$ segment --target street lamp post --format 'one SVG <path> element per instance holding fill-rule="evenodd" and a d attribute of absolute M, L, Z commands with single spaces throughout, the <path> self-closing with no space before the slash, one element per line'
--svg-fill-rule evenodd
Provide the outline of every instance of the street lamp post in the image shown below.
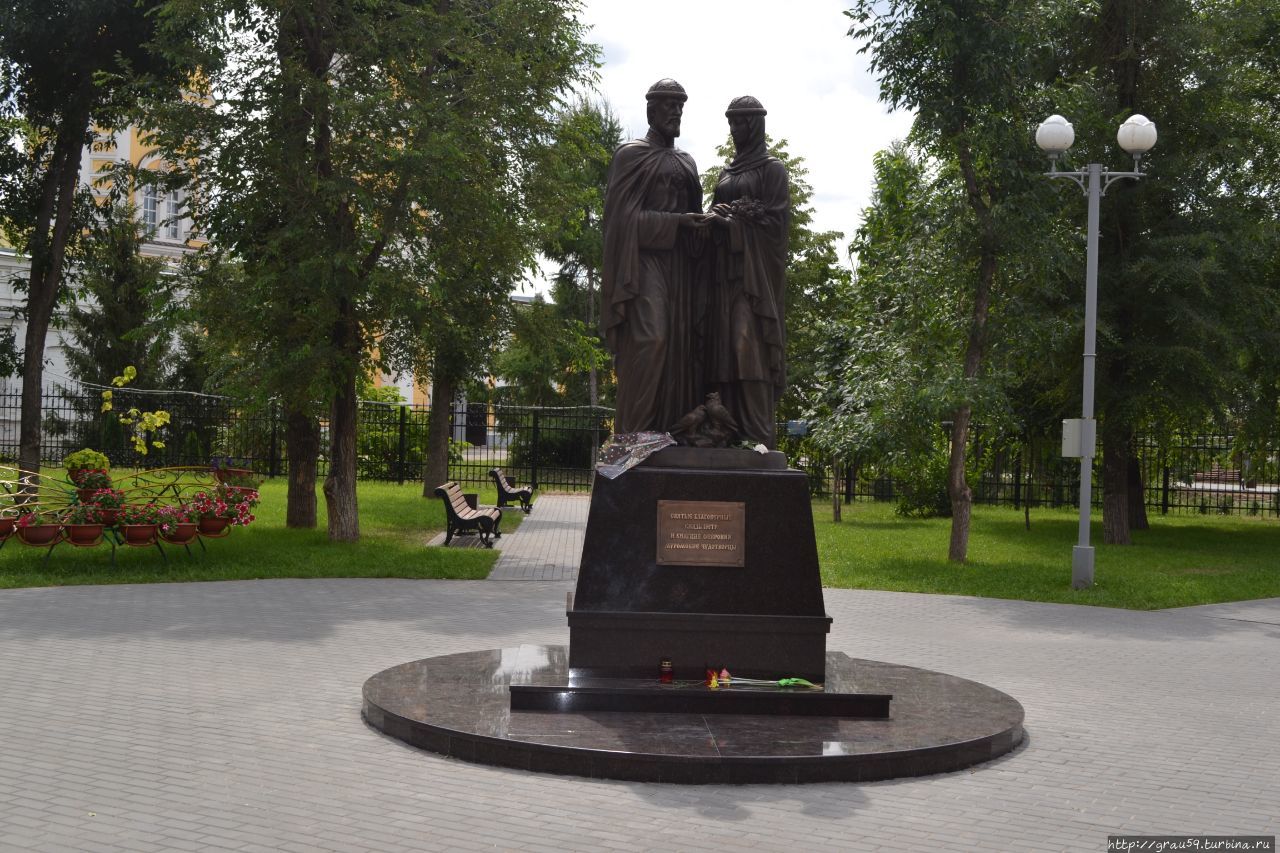
<path fill-rule="evenodd" d="M 1094 550 L 1090 543 L 1090 519 L 1092 484 L 1092 466 L 1096 444 L 1096 424 L 1094 412 L 1097 306 L 1097 265 L 1100 197 L 1117 180 L 1141 178 L 1141 157 L 1154 146 L 1157 136 L 1156 125 L 1140 115 L 1133 115 L 1121 125 L 1117 134 L 1118 144 L 1135 159 L 1133 171 L 1105 171 L 1099 163 L 1090 163 L 1083 171 L 1058 171 L 1059 160 L 1074 142 L 1074 130 L 1063 116 L 1053 115 L 1040 124 L 1036 133 L 1036 143 L 1050 158 L 1051 168 L 1046 177 L 1071 179 L 1083 190 L 1088 200 L 1086 292 L 1083 370 L 1082 418 L 1076 423 L 1064 421 L 1063 455 L 1080 457 L 1080 496 L 1078 544 L 1072 550 L 1072 586 L 1078 590 L 1093 585 L 1094 569 Z"/>

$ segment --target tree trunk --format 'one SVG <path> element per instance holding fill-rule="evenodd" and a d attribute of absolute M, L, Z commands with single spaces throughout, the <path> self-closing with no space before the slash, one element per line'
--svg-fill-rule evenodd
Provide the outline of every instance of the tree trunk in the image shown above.
<path fill-rule="evenodd" d="M 1131 545 L 1129 514 L 1129 460 L 1132 435 L 1129 426 L 1121 424 L 1110 426 L 1104 421 L 1102 441 L 1103 449 L 1103 514 L 1104 544 Z"/>
<path fill-rule="evenodd" d="M 1128 468 L 1127 484 L 1128 488 L 1129 516 L 1129 530 L 1143 530 L 1150 529 L 1146 510 L 1145 491 L 1137 453 L 1131 452 Z"/>
<path fill-rule="evenodd" d="M 436 488 L 449 480 L 448 466 L 449 444 L 452 422 L 452 404 L 455 391 L 455 383 L 447 377 L 437 375 L 432 378 L 432 396 L 429 414 L 429 428 L 426 459 L 424 470 L 423 493 L 425 497 L 432 497 Z"/>
<path fill-rule="evenodd" d="M 356 489 L 356 454 L 357 398 L 355 372 L 352 368 L 342 380 L 333 400 L 330 421 L 330 452 L 329 469 L 323 488 L 327 506 L 329 540 L 334 541 L 355 541 L 359 539 L 359 522 Z"/>
<path fill-rule="evenodd" d="M 88 105 L 93 83 L 88 75 L 76 103 L 67 105 L 63 120 L 59 128 L 52 159 L 43 180 L 29 251 L 31 262 L 28 284 L 20 414 L 19 468 L 39 473 L 41 458 L 42 394 L 44 354 L 48 330 L 61 285 L 66 247 L 71 231 L 74 198 L 79 175 L 81 146 L 88 129 L 90 113 Z"/>
<path fill-rule="evenodd" d="M 840 463 L 833 463 L 831 485 L 833 522 L 838 523 L 842 521 L 841 489 L 842 481 L 842 473 Z"/>
<path fill-rule="evenodd" d="M 285 436 L 288 460 L 288 487 L 286 517 L 286 527 L 314 529 L 317 523 L 317 499 L 316 495 L 317 465 L 320 447 L 320 436 L 319 425 L 315 418 L 302 409 L 289 406 L 285 413 Z"/>
<path fill-rule="evenodd" d="M 985 192 L 978 179 L 973 154 L 961 135 L 956 144 L 956 153 L 965 185 L 967 198 L 981 229 L 978 278 L 973 296 L 969 329 L 963 364 L 963 377 L 970 382 L 977 380 L 986 343 L 986 328 L 992 292 L 998 265 L 998 242 L 989 199 L 992 194 L 988 186 Z M 948 559 L 954 562 L 966 561 L 971 518 L 972 492 L 964 478 L 968 435 L 973 408 L 967 401 L 954 412 L 948 471 L 948 492 L 952 506 L 952 522 Z"/>
<path fill-rule="evenodd" d="M 948 560 L 962 563 L 966 560 L 971 518 L 972 492 L 965 479 L 965 461 L 969 428 L 972 411 L 970 406 L 966 405 L 957 409 L 953 414 L 948 469 L 947 487 L 952 509 L 952 520 Z"/>

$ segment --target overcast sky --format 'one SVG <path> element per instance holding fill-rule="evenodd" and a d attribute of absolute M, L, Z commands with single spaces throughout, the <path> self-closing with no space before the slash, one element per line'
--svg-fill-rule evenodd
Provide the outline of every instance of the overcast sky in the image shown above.
<path fill-rule="evenodd" d="M 651 0 L 641 3 L 614 0 L 586 0 L 583 19 L 591 28 L 588 38 L 604 49 L 597 96 L 606 100 L 620 119 L 626 139 L 643 136 L 647 129 L 644 94 L 652 83 L 666 76 L 678 80 L 688 92 L 678 146 L 692 154 L 700 172 L 716 162 L 715 149 L 728 138 L 725 109 L 732 98 L 746 93 L 758 97 L 768 110 L 767 127 L 771 137 L 787 139 L 789 152 L 804 158 L 814 192 L 815 229 L 842 231 L 841 257 L 872 192 L 872 155 L 908 133 L 911 117 L 907 112 L 889 113 L 877 99 L 878 89 L 867 68 L 867 57 L 857 53 L 858 43 L 846 35 L 851 21 L 841 13 L 851 5 L 847 0 Z"/>

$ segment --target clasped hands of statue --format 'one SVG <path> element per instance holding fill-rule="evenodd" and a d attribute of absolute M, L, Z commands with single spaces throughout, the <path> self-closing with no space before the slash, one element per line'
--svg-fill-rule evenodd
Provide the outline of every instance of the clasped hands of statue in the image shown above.
<path fill-rule="evenodd" d="M 710 211 L 703 213 L 684 213 L 681 217 L 681 224 L 693 229 L 692 233 L 700 240 L 705 239 L 712 227 L 722 229 L 727 228 L 732 217 L 730 204 L 721 203 L 713 206 Z"/>
<path fill-rule="evenodd" d="M 729 203 L 721 203 L 713 206 L 710 211 L 703 213 L 685 213 L 682 217 L 682 221 L 691 227 L 701 230 L 711 226 L 723 228 L 727 227 L 732 216 L 732 210 Z"/>

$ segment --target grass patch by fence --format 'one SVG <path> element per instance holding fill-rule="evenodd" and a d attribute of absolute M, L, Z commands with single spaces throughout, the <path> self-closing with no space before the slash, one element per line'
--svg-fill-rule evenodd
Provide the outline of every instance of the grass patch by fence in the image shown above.
<path fill-rule="evenodd" d="M 1100 515 L 1095 513 L 1091 539 L 1096 548 L 1095 585 L 1087 590 L 1071 590 L 1071 549 L 1077 538 L 1077 516 L 1069 510 L 1037 510 L 1031 514 L 1031 529 L 1026 531 L 1022 513 L 1000 507 L 974 507 L 968 563 L 959 566 L 946 560 L 951 520 L 896 518 L 891 503 L 859 502 L 844 506 L 843 523 L 832 523 L 829 504 L 815 501 L 814 514 L 824 586 L 934 593 L 1117 607 L 1144 610 L 1280 596 L 1280 522 L 1246 517 L 1151 516 L 1151 530 L 1134 532 L 1133 546 L 1103 546 Z"/>
<path fill-rule="evenodd" d="M 314 530 L 285 529 L 286 481 L 281 477 L 263 482 L 256 521 L 246 528 L 235 528 L 227 538 L 206 541 L 207 553 L 192 545 L 193 560 L 181 547 L 166 545 L 167 564 L 155 548 L 117 547 L 115 567 L 111 565 L 111 547 L 75 548 L 64 542 L 56 547 L 45 566 L 46 548 L 25 547 L 12 536 L 0 553 L 0 588 L 94 584 L 209 581 L 269 578 L 368 577 L 480 579 L 488 575 L 498 554 L 490 549 L 427 548 L 426 543 L 445 528 L 441 499 L 421 497 L 422 484 L 399 484 L 361 481 L 358 486 L 362 538 L 357 543 L 330 543 L 327 538 L 323 497 L 318 494 L 319 526 Z M 524 514 L 506 511 L 502 525 L 503 534 L 516 529 Z M 497 493 L 480 489 L 480 502 L 494 504 Z"/>

